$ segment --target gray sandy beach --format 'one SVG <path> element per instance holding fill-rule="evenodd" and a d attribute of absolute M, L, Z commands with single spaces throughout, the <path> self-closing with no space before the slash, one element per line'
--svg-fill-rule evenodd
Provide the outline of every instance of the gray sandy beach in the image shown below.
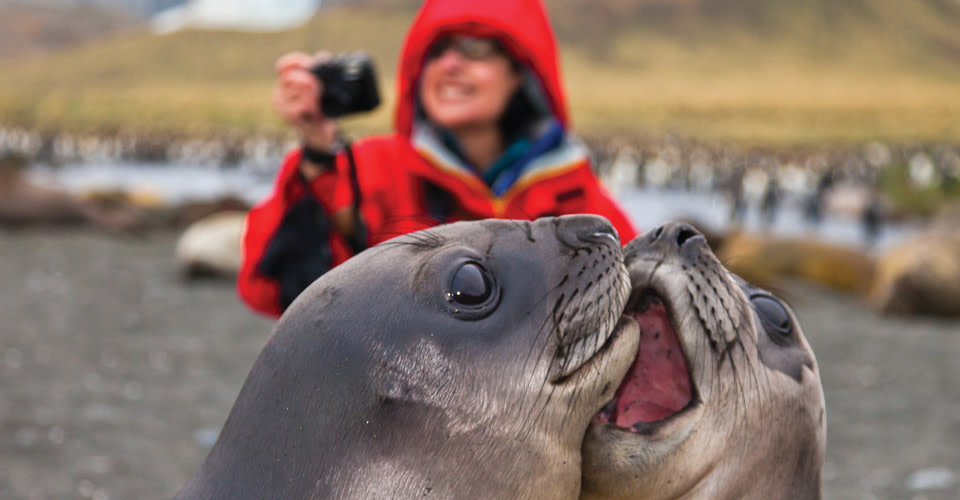
<path fill-rule="evenodd" d="M 173 258 L 175 233 L 155 233 L 141 239 L 110 236 L 90 229 L 35 229 L 18 231 L 0 230 L 0 499 L 168 499 L 202 462 L 271 327 L 272 320 L 253 314 L 238 301 L 231 282 L 185 282 L 178 275 Z M 791 284 L 784 288 L 817 355 L 827 396 L 828 443 L 823 485 L 826 499 L 960 499 L 960 321 L 929 318 L 907 319 L 879 316 L 857 300 L 810 286 Z"/>

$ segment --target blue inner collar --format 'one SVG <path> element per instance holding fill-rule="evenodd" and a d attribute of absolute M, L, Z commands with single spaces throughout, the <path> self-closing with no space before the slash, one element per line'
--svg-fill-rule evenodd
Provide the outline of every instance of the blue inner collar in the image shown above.
<path fill-rule="evenodd" d="M 440 130 L 439 134 L 442 144 L 457 156 L 463 163 L 471 168 L 491 189 L 498 197 L 506 192 L 521 176 L 528 165 L 540 155 L 553 149 L 562 143 L 565 135 L 562 125 L 556 119 L 550 119 L 545 125 L 537 128 L 539 132 L 535 137 L 521 137 L 512 142 L 496 160 L 483 173 L 466 160 L 458 143 L 453 134 L 446 130 Z"/>

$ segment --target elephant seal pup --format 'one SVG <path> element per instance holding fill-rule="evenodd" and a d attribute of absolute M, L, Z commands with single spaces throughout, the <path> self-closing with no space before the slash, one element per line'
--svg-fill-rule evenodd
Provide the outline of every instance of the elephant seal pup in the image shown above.
<path fill-rule="evenodd" d="M 814 355 L 790 310 L 780 300 L 729 273 L 711 253 L 704 238 L 689 225 L 669 224 L 631 241 L 625 249 L 625 262 L 631 275 L 632 291 L 625 314 L 636 318 L 642 331 L 636 362 L 617 391 L 616 397 L 598 414 L 585 438 L 583 454 L 583 498 L 628 500 L 667 499 L 710 499 L 805 500 L 821 498 L 821 472 L 825 448 L 825 417 L 824 398 Z"/>
<path fill-rule="evenodd" d="M 582 439 L 593 417 L 612 396 L 635 355 L 640 334 L 635 321 L 621 316 L 630 290 L 617 234 L 606 220 L 595 216 L 570 216 L 529 222 L 494 220 L 452 224 L 399 237 L 365 251 L 320 278 L 299 296 L 280 319 L 244 385 L 218 439 L 198 474 L 178 493 L 178 499 L 409 499 L 576 499 L 580 492 Z"/>

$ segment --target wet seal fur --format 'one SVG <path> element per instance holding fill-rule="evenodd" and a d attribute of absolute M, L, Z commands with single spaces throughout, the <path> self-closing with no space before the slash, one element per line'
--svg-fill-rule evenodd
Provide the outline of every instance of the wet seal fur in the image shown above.
<path fill-rule="evenodd" d="M 673 223 L 652 231 L 627 244 L 624 259 L 630 273 L 633 290 L 625 314 L 638 320 L 642 335 L 637 359 L 614 398 L 596 418 L 584 440 L 582 499 L 646 500 L 651 499 L 705 499 L 808 500 L 821 498 L 821 473 L 824 456 L 826 428 L 824 398 L 815 357 L 792 312 L 777 298 L 752 286 L 727 271 L 710 251 L 705 239 L 691 226 Z"/>
<path fill-rule="evenodd" d="M 213 449 L 199 471 L 178 494 L 176 499 L 299 498 L 306 499 L 437 498 L 476 499 L 576 499 L 580 491 L 582 439 L 592 418 L 610 398 L 632 361 L 640 335 L 635 321 L 621 316 L 630 287 L 617 234 L 606 220 L 593 216 L 569 216 L 528 222 L 493 220 L 453 224 L 402 236 L 365 251 L 317 280 L 296 299 L 279 321 L 245 383 Z"/>

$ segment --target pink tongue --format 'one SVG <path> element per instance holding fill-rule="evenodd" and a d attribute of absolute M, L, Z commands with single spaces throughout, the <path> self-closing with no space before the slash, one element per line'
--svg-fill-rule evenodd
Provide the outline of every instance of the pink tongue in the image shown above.
<path fill-rule="evenodd" d="M 655 422 L 681 411 L 692 399 L 690 376 L 676 333 L 668 318 L 666 308 L 662 305 L 654 305 L 642 313 L 636 313 L 632 315 L 639 323 L 641 336 L 638 354 L 634 363 L 617 392 L 616 399 L 616 409 L 613 415 L 614 425 L 628 429 L 638 422 Z"/>

